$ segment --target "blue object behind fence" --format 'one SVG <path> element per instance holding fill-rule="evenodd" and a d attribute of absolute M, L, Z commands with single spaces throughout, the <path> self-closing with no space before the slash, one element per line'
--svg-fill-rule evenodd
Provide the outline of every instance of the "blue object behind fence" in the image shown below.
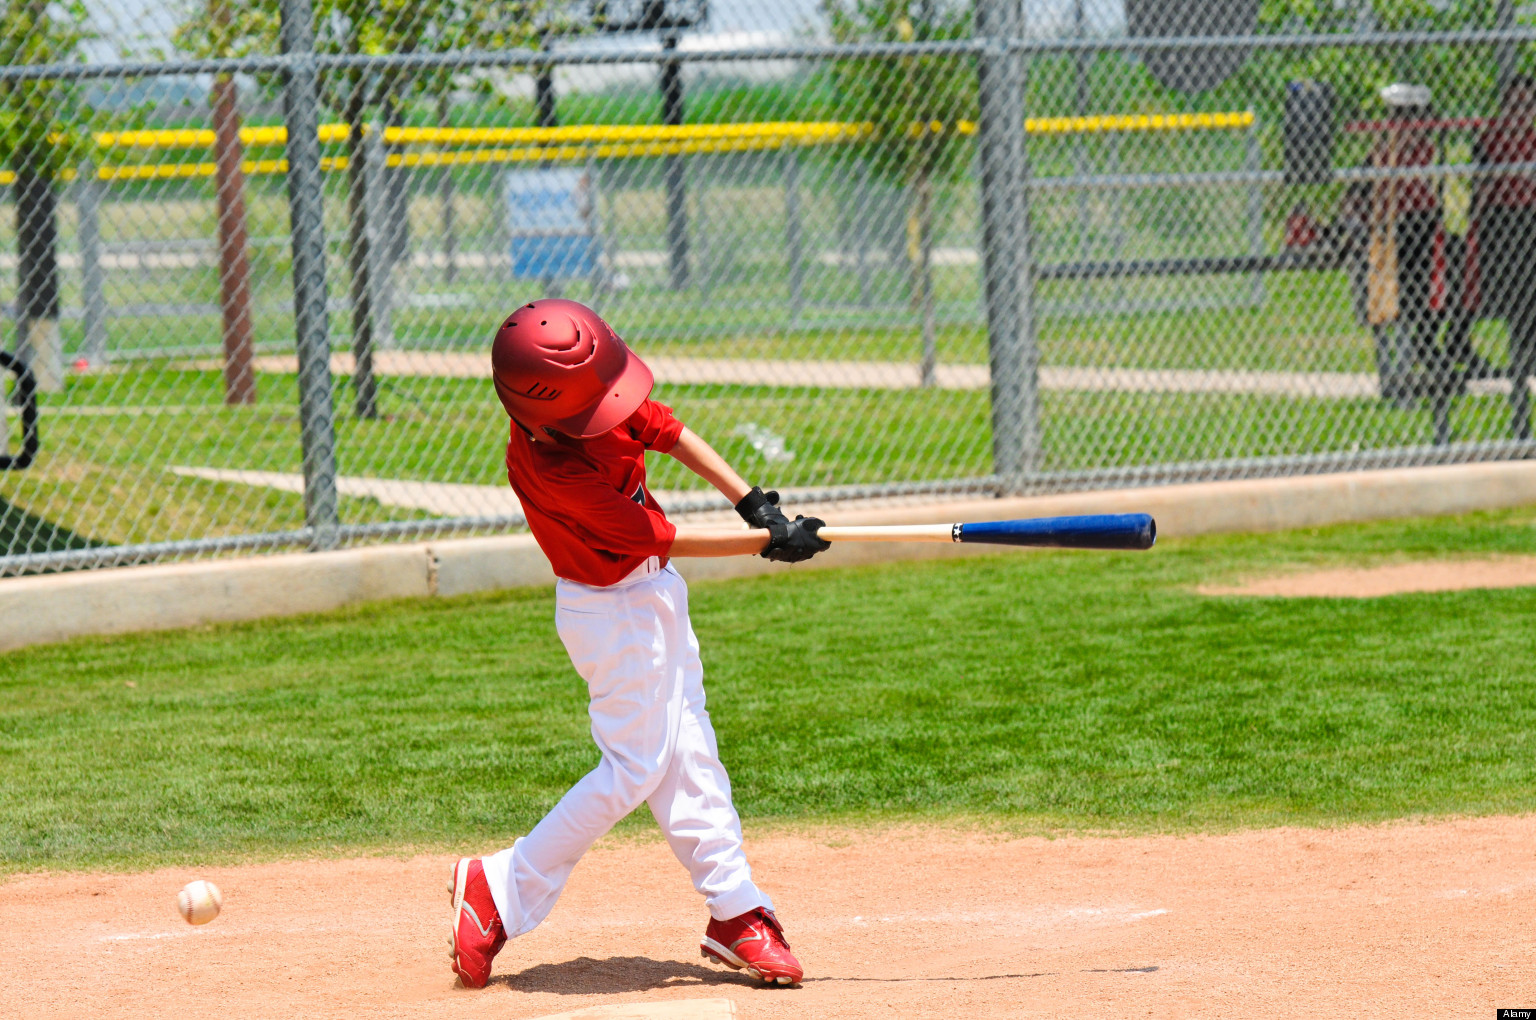
<path fill-rule="evenodd" d="M 547 281 L 592 276 L 598 272 L 598 242 L 594 224 L 590 177 L 585 170 L 562 168 L 507 171 L 505 189 L 513 278 Z"/>

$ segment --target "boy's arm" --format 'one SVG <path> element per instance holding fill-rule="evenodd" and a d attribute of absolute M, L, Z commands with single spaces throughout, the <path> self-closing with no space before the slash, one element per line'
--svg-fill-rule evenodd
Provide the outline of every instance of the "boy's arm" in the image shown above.
<path fill-rule="evenodd" d="M 737 530 L 718 527 L 678 527 L 667 555 L 678 557 L 709 557 L 760 554 L 765 558 L 779 562 L 801 562 L 831 547 L 830 543 L 817 535 L 824 522 L 817 518 L 798 517 L 785 526 L 768 529 Z"/>
<path fill-rule="evenodd" d="M 779 525 L 789 525 L 789 520 L 777 506 L 778 494 L 774 492 L 764 493 L 759 487 L 750 487 L 706 441 L 685 426 L 670 453 L 675 459 L 709 482 L 731 501 L 739 515 L 753 528 L 772 528 Z"/>
<path fill-rule="evenodd" d="M 685 426 L 669 454 L 720 491 L 733 505 L 740 502 L 752 489 L 709 444 L 690 429 Z"/>
<path fill-rule="evenodd" d="M 669 556 L 690 557 L 704 557 L 759 554 L 764 551 L 771 537 L 767 531 L 759 529 L 750 530 L 730 529 L 718 527 L 695 527 L 683 526 L 678 528 L 669 551 Z"/>
<path fill-rule="evenodd" d="M 823 522 L 815 518 L 798 518 L 791 523 L 775 506 L 776 495 L 768 496 L 748 485 L 708 443 L 685 426 L 669 454 L 720 491 L 754 527 L 747 531 L 714 527 L 679 527 L 669 552 L 670 556 L 697 557 L 762 554 L 768 558 L 784 562 L 800 562 L 830 546 L 815 534 Z"/>

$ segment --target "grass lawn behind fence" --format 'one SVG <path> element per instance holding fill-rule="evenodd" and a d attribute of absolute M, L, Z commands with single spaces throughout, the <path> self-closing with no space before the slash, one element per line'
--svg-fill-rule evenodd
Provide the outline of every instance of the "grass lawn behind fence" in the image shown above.
<path fill-rule="evenodd" d="M 1536 512 L 1525 510 L 1446 519 L 1168 542 L 1145 554 L 1027 553 L 819 573 L 805 570 L 694 587 L 693 617 L 703 643 L 712 718 L 748 826 L 920 821 L 1037 830 L 1206 831 L 1252 826 L 1362 822 L 1403 816 L 1536 811 L 1535 588 L 1412 595 L 1355 601 L 1205 598 L 1192 587 L 1285 567 L 1536 552 Z M 0 655 L 0 869 L 144 867 L 162 863 L 419 848 L 494 849 L 525 830 L 593 762 L 582 688 L 555 635 L 548 590 L 363 607 L 309 618 L 69 643 Z"/>
<path fill-rule="evenodd" d="M 1042 283 L 1038 288 L 1039 340 L 1044 365 L 1263 371 L 1374 371 L 1371 338 L 1355 321 L 1343 273 L 1287 273 L 1265 278 L 1261 302 L 1251 301 L 1251 279 L 1228 277 L 1202 279 L 1196 286 L 1187 278 Z M 922 355 L 919 315 L 908 300 L 906 271 L 884 265 L 872 272 L 868 305 L 862 305 L 852 273 L 809 266 L 798 319 L 791 316 L 783 257 L 774 251 L 761 256 L 744 256 L 711 286 L 674 293 L 665 289 L 666 266 L 627 271 L 638 279 L 632 291 L 594 297 L 584 282 L 571 285 L 566 296 L 599 304 L 621 333 L 645 353 L 717 358 L 883 360 L 916 363 Z M 178 306 L 176 314 L 115 314 L 108 322 L 108 348 L 121 361 L 142 350 L 186 349 L 217 357 L 221 340 L 217 270 L 212 266 L 109 275 L 108 300 L 114 306 Z M 491 271 L 461 272 L 453 284 L 443 281 L 439 270 L 400 272 L 399 306 L 391 311 L 391 329 L 399 345 L 412 349 L 481 350 L 489 341 L 498 316 L 512 303 L 541 293 L 534 281 L 510 281 Z M 988 353 L 977 266 L 935 269 L 940 318 L 936 334 L 938 361 L 956 364 L 986 364 Z M 255 275 L 254 338 L 264 349 L 292 351 L 294 330 L 286 266 Z M 350 313 L 338 306 L 331 314 L 331 334 L 341 348 L 351 333 Z M 80 350 L 83 322 L 72 317 L 61 324 L 68 351 Z M 1491 327 L 1486 353 L 1502 362 L 1505 345 L 1503 328 Z M 330 283 L 334 298 L 346 295 L 347 277 L 339 271 Z M 66 305 L 82 300 L 66 279 Z M 0 277 L 0 298 L 9 285 Z"/>

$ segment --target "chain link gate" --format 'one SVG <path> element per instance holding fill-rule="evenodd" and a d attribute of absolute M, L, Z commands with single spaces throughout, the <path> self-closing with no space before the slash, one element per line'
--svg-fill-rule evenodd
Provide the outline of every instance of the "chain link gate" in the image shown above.
<path fill-rule="evenodd" d="M 25 437 L 18 374 L 5 373 L 7 450 L 36 449 L 0 474 L 0 574 L 519 528 L 522 519 L 501 467 L 506 425 L 487 379 L 490 332 L 514 303 L 553 293 L 594 304 L 656 370 L 659 396 L 752 478 L 801 501 L 1049 491 L 1531 456 L 1529 377 L 1536 369 L 1536 306 L 1527 298 L 1536 234 L 1536 88 L 1527 77 L 1536 32 L 1513 5 L 1360 0 L 1337 4 L 1113 4 L 1076 0 L 887 3 L 597 5 L 200 0 L 170 10 L 1 2 L 0 285 L 7 348 L 30 367 L 37 408 Z M 651 468 L 662 503 L 675 513 L 724 505 L 664 457 Z"/>

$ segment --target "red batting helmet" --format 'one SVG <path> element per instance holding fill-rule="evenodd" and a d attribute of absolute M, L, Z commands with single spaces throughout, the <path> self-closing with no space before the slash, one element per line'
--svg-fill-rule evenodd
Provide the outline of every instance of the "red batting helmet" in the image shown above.
<path fill-rule="evenodd" d="M 568 435 L 585 438 L 601 435 L 627 419 L 649 395 L 655 382 L 652 373 L 595 311 L 577 302 L 563 299 L 543 299 L 519 307 L 503 322 L 494 339 L 492 356 L 495 391 L 510 416 L 528 429 L 552 428 Z"/>

